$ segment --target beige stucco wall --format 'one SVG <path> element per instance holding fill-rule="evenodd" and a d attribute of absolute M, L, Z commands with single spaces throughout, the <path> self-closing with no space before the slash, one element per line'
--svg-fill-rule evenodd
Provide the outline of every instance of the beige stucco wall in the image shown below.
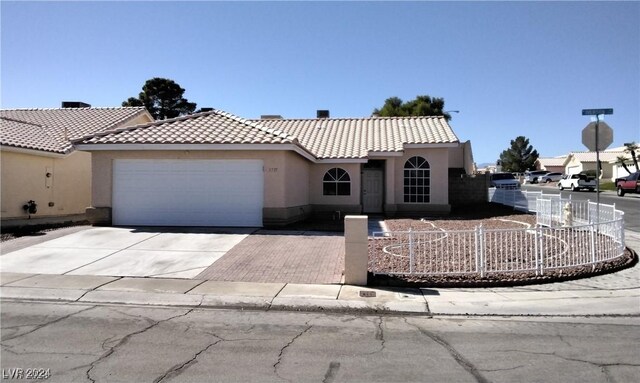
<path fill-rule="evenodd" d="M 286 206 L 303 206 L 309 204 L 309 172 L 310 162 L 296 153 L 295 153 L 289 151 L 284 153 L 285 189 L 284 187 L 285 200 Z"/>
<path fill-rule="evenodd" d="M 92 182 L 92 207 L 112 207 L 112 191 L 113 161 L 117 159 L 201 159 L 254 159 L 263 160 L 264 170 L 264 208 L 282 208 L 307 204 L 306 192 L 305 187 L 300 185 L 305 184 L 304 164 L 291 156 L 299 156 L 293 153 L 288 154 L 284 151 L 182 151 L 94 151 L 92 158 L 93 167 Z M 292 178 L 287 175 L 294 175 Z"/>
<path fill-rule="evenodd" d="M 0 154 L 1 172 L 1 214 L 3 219 L 28 218 L 22 207 L 28 200 L 34 200 L 37 204 L 38 211 L 33 217 L 40 217 L 84 214 L 85 210 L 90 204 L 90 190 L 91 154 L 82 152 L 74 152 L 65 157 L 57 158 L 25 153 L 2 150 Z M 53 175 L 49 178 L 45 177 L 47 172 Z M 48 206 L 51 201 L 54 206 Z"/>
<path fill-rule="evenodd" d="M 449 148 L 431 148 L 427 149 L 407 149 L 402 157 L 396 157 L 388 158 L 387 161 L 394 161 L 395 183 L 395 203 L 399 205 L 403 204 L 408 205 L 448 205 L 448 178 L 449 160 L 450 156 L 449 152 Z M 430 174 L 430 194 L 430 204 L 409 203 L 405 204 L 404 199 L 404 182 L 403 175 L 404 165 L 407 160 L 414 156 L 420 156 L 424 158 L 429 162 L 431 171 Z"/>
<path fill-rule="evenodd" d="M 574 157 L 571 157 L 570 161 L 567 164 L 564 169 L 565 174 L 570 174 L 570 168 L 575 167 L 575 169 L 571 170 L 571 174 L 579 173 L 583 171 L 587 171 L 591 170 L 596 171 L 597 166 L 596 162 L 581 162 Z M 602 173 L 601 179 L 605 180 L 607 179 L 611 180 L 615 179 L 614 168 L 614 164 L 609 163 L 607 162 L 601 161 Z"/>

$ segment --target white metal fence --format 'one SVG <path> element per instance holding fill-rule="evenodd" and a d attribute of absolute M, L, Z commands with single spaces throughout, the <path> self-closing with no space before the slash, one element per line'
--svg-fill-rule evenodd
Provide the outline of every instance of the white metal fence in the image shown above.
<path fill-rule="evenodd" d="M 411 275 L 476 274 L 482 277 L 492 273 L 530 272 L 540 276 L 547 270 L 586 265 L 593 265 L 622 256 L 624 252 L 624 234 L 623 211 L 615 210 L 615 206 L 600 204 L 599 212 L 595 203 L 583 201 L 573 201 L 553 195 L 515 191 L 521 194 L 494 192 L 493 194 L 515 208 L 535 212 L 537 225 L 529 228 L 507 229 L 485 229 L 480 225 L 473 230 L 441 231 L 375 232 L 369 246 L 370 268 L 374 274 Z"/>

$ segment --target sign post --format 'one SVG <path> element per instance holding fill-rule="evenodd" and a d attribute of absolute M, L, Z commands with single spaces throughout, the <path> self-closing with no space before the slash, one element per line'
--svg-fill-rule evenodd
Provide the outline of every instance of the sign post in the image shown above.
<path fill-rule="evenodd" d="M 599 156 L 599 151 L 607 148 L 613 141 L 613 131 L 604 121 L 600 122 L 599 115 L 609 115 L 613 114 L 613 108 L 602 108 L 600 109 L 582 109 L 582 115 L 596 116 L 596 121 L 589 124 L 582 130 L 582 142 L 588 149 L 596 152 L 596 189 L 597 211 L 597 219 L 598 229 L 599 231 L 600 216 L 599 212 L 600 198 L 600 182 L 601 166 Z"/>

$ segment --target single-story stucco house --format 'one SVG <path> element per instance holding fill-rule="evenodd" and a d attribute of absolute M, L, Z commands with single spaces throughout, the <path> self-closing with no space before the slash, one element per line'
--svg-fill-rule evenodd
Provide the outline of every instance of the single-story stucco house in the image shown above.
<path fill-rule="evenodd" d="M 568 156 L 558 156 L 560 157 L 542 158 L 538 158 L 535 165 L 537 170 L 545 170 L 550 172 L 554 172 L 565 173 L 565 161 Z"/>
<path fill-rule="evenodd" d="M 566 174 L 576 174 L 585 171 L 595 171 L 597 167 L 597 156 L 596 152 L 572 152 L 565 158 L 564 165 Z M 623 150 L 623 148 L 613 148 L 599 153 L 602 174 L 601 179 L 606 180 L 614 180 L 616 176 L 615 172 L 617 157 L 622 156 L 628 156 Z"/>
<path fill-rule="evenodd" d="M 445 214 L 450 211 L 448 181 L 449 169 L 474 169 L 470 143 L 461 143 L 444 117 L 336 118 L 294 119 L 271 118 L 256 120 L 246 120 L 219 110 L 212 111 L 89 135 L 75 142 L 78 149 L 92 153 L 92 206 L 87 212 L 95 224 L 177 226 L 246 226 L 283 225 L 304 219 L 312 213 L 336 216 L 352 213 L 383 214 L 391 215 L 412 213 Z"/>
<path fill-rule="evenodd" d="M 91 205 L 91 153 L 76 151 L 70 141 L 99 131 L 154 121 L 144 107 L 92 108 L 82 102 L 63 103 L 64 106 L 83 106 L 46 109 L 10 109 L 0 110 L 1 212 L 2 227 L 72 220 L 83 220 L 86 208 Z M 31 211 L 23 207 L 33 200 Z"/>

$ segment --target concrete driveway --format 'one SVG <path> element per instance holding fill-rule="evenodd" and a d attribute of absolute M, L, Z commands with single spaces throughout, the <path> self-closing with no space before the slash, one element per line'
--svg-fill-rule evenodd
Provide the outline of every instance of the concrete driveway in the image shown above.
<path fill-rule="evenodd" d="M 124 276 L 179 278 L 192 278 L 200 273 L 255 230 L 250 228 L 211 229 L 191 228 L 186 229 L 101 227 L 84 230 L 18 250 L 2 254 L 0 258 L 0 272 L 43 274 Z"/>

